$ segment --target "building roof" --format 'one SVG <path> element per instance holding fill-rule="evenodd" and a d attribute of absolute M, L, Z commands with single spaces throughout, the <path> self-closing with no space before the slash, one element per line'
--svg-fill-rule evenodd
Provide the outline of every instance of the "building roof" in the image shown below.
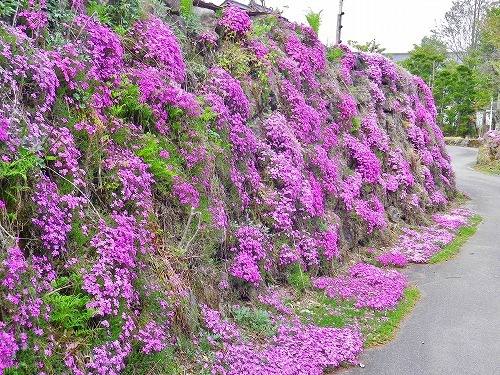
<path fill-rule="evenodd" d="M 262 5 L 257 4 L 255 0 L 250 0 L 248 4 L 244 4 L 240 2 L 233 0 L 225 0 L 221 5 L 221 7 L 232 4 L 233 5 L 237 6 L 241 9 L 248 12 L 267 13 L 272 13 L 274 9 L 270 8 L 269 8 L 262 4 Z"/>

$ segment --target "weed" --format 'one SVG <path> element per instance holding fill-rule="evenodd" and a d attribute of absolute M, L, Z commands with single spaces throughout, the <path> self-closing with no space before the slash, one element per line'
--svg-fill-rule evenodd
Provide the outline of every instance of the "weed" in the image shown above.
<path fill-rule="evenodd" d="M 152 123 L 153 116 L 153 112 L 148 105 L 140 102 L 139 87 L 129 82 L 126 82 L 121 86 L 119 90 L 112 90 L 112 98 L 115 104 L 109 109 L 112 116 L 126 120 L 135 124 L 145 126 Z"/>
<path fill-rule="evenodd" d="M 301 265 L 297 263 L 290 268 L 290 271 L 287 277 L 289 284 L 293 286 L 297 290 L 301 292 L 308 288 L 312 287 L 311 279 L 309 274 L 304 272 Z"/>
<path fill-rule="evenodd" d="M 276 332 L 276 327 L 272 323 L 270 318 L 270 314 L 266 311 L 261 309 L 255 308 L 252 309 L 248 307 L 244 306 L 241 307 L 237 306 L 233 306 L 231 312 L 235 321 L 239 324 L 238 325 L 247 329 L 254 333 L 267 337 L 273 336 Z"/>
<path fill-rule="evenodd" d="M 317 13 L 313 12 L 312 9 L 309 9 L 305 16 L 307 21 L 309 25 L 315 32 L 318 35 L 321 22 L 321 16 L 322 10 Z"/>
<path fill-rule="evenodd" d="M 184 374 L 183 368 L 181 366 L 178 362 L 177 355 L 175 352 L 175 348 L 171 347 L 167 347 L 160 352 L 151 352 L 147 354 L 143 353 L 139 344 L 135 344 L 132 348 L 132 352 L 127 356 L 127 365 L 122 373 L 123 375 L 160 374 L 172 374 L 170 375 Z"/>
<path fill-rule="evenodd" d="M 277 28 L 279 23 L 278 18 L 274 17 L 263 17 L 258 19 L 254 21 L 251 33 L 252 38 L 262 40 L 262 37 L 271 32 Z"/>
<path fill-rule="evenodd" d="M 20 192 L 30 189 L 27 184 L 28 176 L 33 175 L 35 171 L 41 169 L 44 164 L 42 159 L 40 158 L 33 152 L 24 148 L 19 148 L 19 155 L 11 161 L 7 162 L 0 159 L 0 190 L 4 199 L 7 197 L 11 199 L 15 204 L 21 197 Z"/>
<path fill-rule="evenodd" d="M 193 6 L 193 1 L 191 0 L 180 0 L 180 7 L 181 13 L 184 18 L 186 18 L 191 14 Z"/>
<path fill-rule="evenodd" d="M 86 307 L 90 299 L 81 289 L 82 283 L 81 276 L 72 273 L 71 277 L 60 277 L 53 282 L 54 291 L 47 293 L 44 297 L 44 302 L 51 306 L 50 322 L 65 331 L 73 331 L 77 335 L 86 331 L 88 322 L 95 314 L 95 311 Z M 67 293 L 73 288 L 74 293 Z"/>
<path fill-rule="evenodd" d="M 219 66 L 231 74 L 235 79 L 243 78 L 249 75 L 251 71 L 251 66 L 254 59 L 252 55 L 248 49 L 244 48 L 241 44 L 230 41 L 227 41 L 224 47 L 224 52 L 217 56 L 217 61 Z"/>
<path fill-rule="evenodd" d="M 330 63 L 335 63 L 339 61 L 340 61 L 341 56 L 342 58 L 343 51 L 341 48 L 337 47 L 332 47 L 334 48 L 328 48 L 327 54 L 327 58 Z"/>

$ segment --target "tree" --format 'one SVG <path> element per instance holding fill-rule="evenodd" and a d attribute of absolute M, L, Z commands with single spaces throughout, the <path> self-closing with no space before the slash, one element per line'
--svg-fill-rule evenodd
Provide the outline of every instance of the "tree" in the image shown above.
<path fill-rule="evenodd" d="M 479 59 L 481 63 L 479 66 L 480 71 L 487 81 L 490 97 L 496 98 L 500 103 L 500 7 L 490 9 L 485 17 L 479 42 Z M 497 124 L 500 123 L 500 111 L 496 111 L 495 115 Z M 497 109 L 500 104 L 497 104 Z"/>
<path fill-rule="evenodd" d="M 482 22 L 491 3 L 491 0 L 454 0 L 449 11 L 445 13 L 445 17 L 444 21 L 433 33 L 436 38 L 442 41 L 455 56 L 458 61 L 464 62 L 464 57 L 477 49 L 479 40 Z"/>
<path fill-rule="evenodd" d="M 434 84 L 434 77 L 436 72 L 444 67 L 444 63 L 447 58 L 446 46 L 440 41 L 434 38 L 424 37 L 422 40 L 420 46 L 415 44 L 413 50 L 409 52 L 409 57 L 401 63 L 402 66 L 413 74 L 420 76 L 431 88 Z"/>
<path fill-rule="evenodd" d="M 356 48 L 358 50 L 366 52 L 375 53 L 382 53 L 387 49 L 382 47 L 381 46 L 378 42 L 377 44 L 375 39 L 372 40 L 372 41 L 361 44 L 358 41 L 350 40 L 347 42 L 349 46 Z"/>
<path fill-rule="evenodd" d="M 438 121 L 441 125 L 446 135 L 465 136 L 475 136 L 476 134 L 474 114 L 478 105 L 478 101 L 484 100 L 482 88 L 483 80 L 476 70 L 464 64 L 457 64 L 452 62 L 447 64 L 442 70 L 436 72 L 434 92 L 435 101 L 438 108 Z"/>

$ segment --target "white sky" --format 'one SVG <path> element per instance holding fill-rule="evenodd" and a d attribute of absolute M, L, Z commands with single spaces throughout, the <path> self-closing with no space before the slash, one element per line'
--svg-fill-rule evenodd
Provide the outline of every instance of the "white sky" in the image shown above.
<path fill-rule="evenodd" d="M 355 40 L 362 44 L 375 39 L 388 53 L 407 52 L 413 48 L 413 44 L 419 44 L 422 38 L 431 34 L 431 30 L 444 19 L 444 13 L 451 8 L 452 0 L 343 0 L 343 7 L 344 15 L 342 19 L 343 26 L 341 38 L 346 45 L 348 40 Z M 283 16 L 292 21 L 296 21 L 300 23 L 306 23 L 305 15 L 310 7 L 315 12 L 322 10 L 322 23 L 319 30 L 319 37 L 324 43 L 331 44 L 335 43 L 336 27 L 339 4 L 339 0 L 266 0 L 267 6 L 283 10 Z M 223 1 L 213 0 L 217 5 Z M 237 0 L 244 3 L 248 0 Z"/>

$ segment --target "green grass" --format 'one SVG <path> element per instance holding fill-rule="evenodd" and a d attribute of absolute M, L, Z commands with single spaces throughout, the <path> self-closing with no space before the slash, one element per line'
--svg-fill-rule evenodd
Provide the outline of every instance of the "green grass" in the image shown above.
<path fill-rule="evenodd" d="M 493 174 L 500 174 L 500 160 L 495 160 L 485 164 L 477 164 L 473 165 L 473 169 L 477 171 Z"/>
<path fill-rule="evenodd" d="M 320 292 L 317 299 L 307 310 L 303 310 L 298 314 L 305 320 L 311 319 L 317 326 L 324 327 L 330 327 L 341 328 L 358 323 L 365 338 L 364 347 L 382 344 L 392 340 L 403 319 L 412 309 L 420 297 L 420 291 L 415 287 L 411 286 L 405 289 L 403 297 L 397 307 L 393 310 L 380 311 L 367 308 L 358 308 L 354 306 L 354 302 L 348 300 L 340 301 L 326 297 Z"/>
<path fill-rule="evenodd" d="M 363 346 L 368 347 L 385 343 L 393 339 L 404 317 L 413 309 L 420 297 L 420 292 L 414 285 L 406 288 L 402 299 L 394 311 L 375 312 L 372 322 L 363 330 L 366 340 Z"/>
<path fill-rule="evenodd" d="M 478 224 L 484 219 L 477 215 L 471 218 L 470 218 L 467 225 L 459 229 L 459 230 L 454 239 L 450 244 L 446 246 L 439 252 L 429 259 L 429 263 L 433 264 L 436 263 L 449 260 L 459 253 L 461 248 L 466 241 L 476 232 Z"/>

